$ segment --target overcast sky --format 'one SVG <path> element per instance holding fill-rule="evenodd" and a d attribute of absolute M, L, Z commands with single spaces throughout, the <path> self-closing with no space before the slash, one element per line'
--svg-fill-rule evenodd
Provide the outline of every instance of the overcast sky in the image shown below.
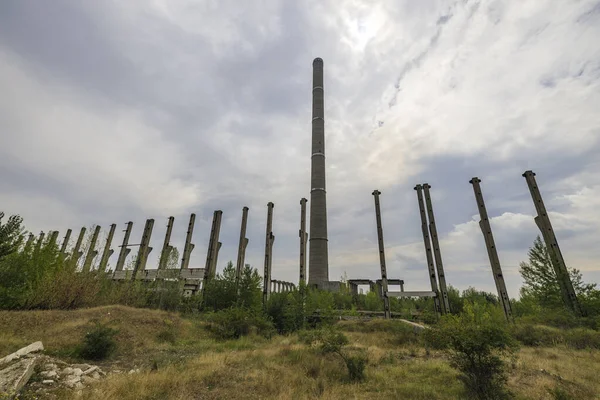
<path fill-rule="evenodd" d="M 219 269 L 236 256 L 242 206 L 250 206 L 247 262 L 262 270 L 267 202 L 275 202 L 273 278 L 298 282 L 300 198 L 309 197 L 312 59 L 320 56 L 324 61 L 330 279 L 380 277 L 372 190 L 380 189 L 388 276 L 406 280 L 406 290 L 427 290 L 429 286 L 414 184 L 430 183 L 448 284 L 464 289 L 470 286 L 495 292 L 469 178 L 479 175 L 510 294 L 516 296 L 521 283 L 518 266 L 538 232 L 533 220 L 535 210 L 522 172 L 534 170 L 568 266 L 582 269 L 585 281 L 600 281 L 600 3 L 596 0 L 459 1 L 267 0 L 261 1 L 139 0 L 135 1 L 5 0 L 0 2 L 0 211 L 23 216 L 28 229 L 34 232 L 114 224 L 119 226 L 113 249 L 120 243 L 125 222 L 134 221 L 132 241 L 137 244 L 146 218 L 155 218 L 151 267 L 155 267 L 168 215 L 176 216 L 173 242 L 181 251 L 190 212 L 197 213 L 191 267 L 204 267 L 213 210 L 223 209 Z"/>

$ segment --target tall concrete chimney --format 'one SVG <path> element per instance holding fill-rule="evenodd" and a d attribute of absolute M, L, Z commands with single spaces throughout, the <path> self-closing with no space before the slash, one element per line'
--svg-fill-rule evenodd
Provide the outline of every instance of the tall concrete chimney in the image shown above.
<path fill-rule="evenodd" d="M 324 101 L 323 78 L 323 61 L 320 57 L 313 60 L 312 117 L 312 138 L 310 212 L 309 265 L 309 285 L 321 286 L 322 282 L 328 282 L 328 249 L 327 226 L 326 197 L 324 123 Z"/>

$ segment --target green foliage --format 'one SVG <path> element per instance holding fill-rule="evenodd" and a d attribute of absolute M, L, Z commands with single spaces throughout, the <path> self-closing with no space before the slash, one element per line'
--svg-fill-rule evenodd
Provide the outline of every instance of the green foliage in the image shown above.
<path fill-rule="evenodd" d="M 542 308 L 553 309 L 558 309 L 564 307 L 562 296 L 556 273 L 552 264 L 548 250 L 538 235 L 528 253 L 529 262 L 520 262 L 520 272 L 524 281 L 524 284 L 521 290 L 521 296 L 525 297 L 529 296 L 537 302 Z M 591 303 L 588 310 L 596 314 L 600 311 L 594 308 L 600 304 L 600 291 L 597 290 L 595 284 L 587 284 L 583 282 L 581 272 L 574 268 L 568 268 L 569 276 L 577 295 L 584 304 Z"/>
<path fill-rule="evenodd" d="M 261 278 L 257 270 L 248 265 L 242 270 L 240 282 L 236 285 L 236 270 L 231 260 L 224 269 L 222 274 L 217 274 L 217 276 L 209 282 L 204 290 L 202 304 L 203 309 L 216 311 L 227 309 L 233 307 L 239 307 L 251 309 L 256 309 L 260 308 L 262 303 Z"/>
<path fill-rule="evenodd" d="M 118 331 L 104 324 L 96 322 L 94 327 L 88 332 L 84 336 L 82 345 L 79 351 L 79 354 L 82 358 L 92 360 L 101 360 L 105 359 L 115 351 L 117 345 L 114 337 L 118 332 Z"/>
<path fill-rule="evenodd" d="M 262 312 L 239 307 L 233 307 L 228 309 L 222 310 L 212 313 L 207 316 L 210 331 L 218 338 L 223 339 L 237 339 L 248 334 L 253 333 L 269 338 L 273 335 L 274 331 L 273 325 Z"/>
<path fill-rule="evenodd" d="M 23 234 L 24 230 L 22 224 L 23 219 L 17 215 L 10 216 L 5 224 L 2 223 L 2 219 L 6 215 L 2 212 L 0 212 L 0 260 L 5 257 L 17 251 L 20 244 L 23 238 Z"/>
<path fill-rule="evenodd" d="M 363 381 L 365 378 L 365 370 L 368 360 L 366 352 L 362 351 L 351 353 L 346 347 L 349 343 L 348 338 L 341 332 L 334 329 L 329 328 L 302 332 L 299 336 L 303 342 L 311 346 L 316 347 L 324 354 L 333 353 L 341 357 L 347 367 L 349 380 L 353 382 Z"/>
<path fill-rule="evenodd" d="M 499 399 L 508 397 L 505 385 L 507 379 L 506 370 L 506 357 L 513 355 L 516 349 L 516 343 L 509 333 L 503 318 L 498 309 L 488 304 L 466 302 L 464 306 L 464 312 L 458 316 L 450 315 L 443 318 L 439 325 L 423 334 L 429 346 L 446 349 L 450 357 L 451 365 L 460 372 L 460 379 L 464 383 L 466 392 L 470 398 L 483 399 Z"/>

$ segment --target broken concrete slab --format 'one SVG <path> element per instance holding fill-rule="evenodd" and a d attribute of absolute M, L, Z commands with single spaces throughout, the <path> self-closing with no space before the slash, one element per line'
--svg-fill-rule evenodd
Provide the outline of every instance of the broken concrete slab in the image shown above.
<path fill-rule="evenodd" d="M 1 370 L 0 371 L 0 394 L 7 394 L 8 396 L 12 396 L 19 392 L 23 386 L 27 383 L 33 374 L 37 360 L 35 357 L 30 359 L 25 359 L 17 362 Z"/>
<path fill-rule="evenodd" d="M 11 361 L 16 360 L 22 357 L 31 353 L 42 351 L 44 349 L 43 345 L 41 341 L 37 341 L 1 359 L 0 360 L 0 366 L 10 363 Z"/>

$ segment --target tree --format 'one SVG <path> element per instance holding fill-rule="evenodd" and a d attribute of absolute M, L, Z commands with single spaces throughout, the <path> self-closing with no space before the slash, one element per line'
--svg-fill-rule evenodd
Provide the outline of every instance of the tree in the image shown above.
<path fill-rule="evenodd" d="M 2 219 L 5 214 L 0 211 L 0 259 L 8 255 L 17 251 L 24 231 L 22 224 L 23 219 L 17 215 L 10 216 L 5 224 L 2 224 Z"/>
<path fill-rule="evenodd" d="M 520 272 L 524 281 L 524 285 L 521 290 L 521 297 L 532 297 L 537 300 L 540 306 L 553 308 L 562 307 L 563 303 L 562 296 L 556 273 L 551 261 L 550 255 L 547 248 L 538 235 L 528 253 L 529 262 L 520 262 Z M 569 273 L 570 278 L 575 291 L 578 296 L 591 296 L 595 290 L 596 284 L 587 284 L 583 282 L 581 272 L 574 268 L 567 268 Z"/>

